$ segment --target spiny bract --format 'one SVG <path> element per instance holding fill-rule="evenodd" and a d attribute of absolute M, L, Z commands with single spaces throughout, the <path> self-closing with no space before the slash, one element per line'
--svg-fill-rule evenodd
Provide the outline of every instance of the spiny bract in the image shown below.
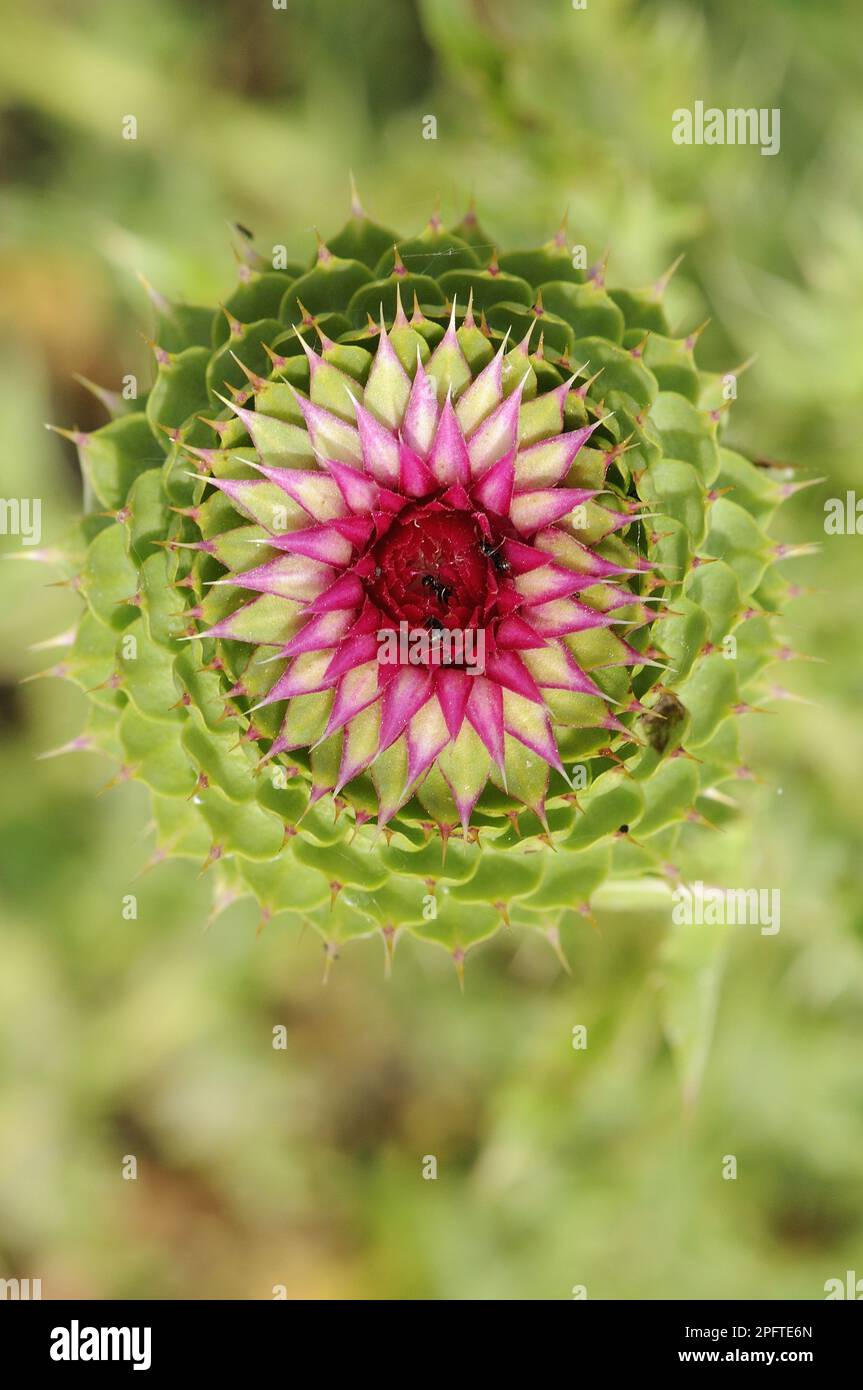
<path fill-rule="evenodd" d="M 783 594 L 771 564 L 785 552 L 763 530 L 774 507 L 794 486 L 720 445 L 729 381 L 697 369 L 695 335 L 672 337 L 661 304 L 668 275 L 643 293 L 607 289 L 604 266 L 580 270 L 563 230 L 541 249 L 498 255 L 472 212 L 451 232 L 435 216 L 421 235 L 404 241 L 369 220 L 356 200 L 347 226 L 305 266 L 266 262 L 243 239 L 238 286 L 220 310 L 169 302 L 156 294 L 155 379 L 145 399 L 127 402 L 100 391 L 114 418 L 76 441 L 91 498 L 68 574 L 87 605 L 68 654 L 56 670 L 91 692 L 88 727 L 69 747 L 103 751 L 151 789 L 158 859 L 180 854 L 214 868 L 216 912 L 243 894 L 257 898 L 265 921 L 282 911 L 315 925 L 331 958 L 345 939 L 381 932 L 389 955 L 399 929 L 446 947 L 461 972 L 465 951 L 506 922 L 543 931 L 559 951 L 561 929 L 609 876 L 672 875 L 680 827 L 728 814 L 720 783 L 749 775 L 739 760 L 737 716 L 752 707 L 763 668 L 778 655 L 769 617 Z M 382 634 L 407 632 L 412 643 L 383 654 Z"/>

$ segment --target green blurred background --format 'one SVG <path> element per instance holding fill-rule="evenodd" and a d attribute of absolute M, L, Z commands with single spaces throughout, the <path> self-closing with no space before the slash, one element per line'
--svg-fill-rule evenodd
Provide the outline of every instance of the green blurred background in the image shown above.
<path fill-rule="evenodd" d="M 345 218 L 351 168 L 372 215 L 411 234 L 426 222 L 439 193 L 444 217 L 457 221 L 474 193 L 482 224 L 506 245 L 546 239 L 570 206 L 570 235 L 596 258 L 610 248 L 610 283 L 649 284 L 683 250 L 687 255 L 667 295 L 673 326 L 689 329 L 711 316 L 700 357 L 713 370 L 758 357 L 741 381 L 728 440 L 827 480 L 795 497 L 779 517 L 781 538 L 822 543 L 819 554 L 786 567 L 806 590 L 782 625 L 792 647 L 821 659 L 776 669 L 786 692 L 746 721 L 747 758 L 764 780 L 742 787 L 746 830 L 687 830 L 688 861 L 706 878 L 782 889 L 780 935 L 739 928 L 721 953 L 663 965 L 669 911 L 609 903 L 565 941 L 571 977 L 544 944 L 500 936 L 471 955 L 462 998 L 448 957 L 401 942 L 387 982 L 379 938 L 352 946 L 323 987 L 320 943 L 273 922 L 257 940 L 251 907 L 233 905 L 204 932 L 210 889 L 186 862 L 135 877 L 150 854 L 145 791 L 126 784 L 97 797 L 115 769 L 85 755 L 35 760 L 78 732 L 84 699 L 61 680 L 19 681 L 58 657 L 28 648 L 73 623 L 79 602 L 38 564 L 0 564 L 0 1276 L 42 1277 L 44 1297 L 269 1298 L 278 1284 L 293 1298 L 567 1299 L 578 1284 L 593 1298 L 823 1298 L 823 1281 L 863 1267 L 863 964 L 860 538 L 823 535 L 824 500 L 858 486 L 863 337 L 863 78 L 855 4 L 736 0 L 509 0 L 258 0 L 45 1 L 4 10 L 0 55 L 0 339 L 3 496 L 42 497 L 45 545 L 61 537 L 80 500 L 75 452 L 42 423 L 95 427 L 104 417 L 73 371 L 117 389 L 125 372 L 148 372 L 146 299 L 136 271 L 167 293 L 216 302 L 233 283 L 230 222 L 302 258 Z M 679 147 L 671 142 L 671 111 L 694 103 L 781 108 L 782 146 L 772 159 L 749 147 Z M 701 1089 L 684 1103 L 680 1073 L 688 1067 Z M 138 894 L 138 920 L 123 920 L 122 897 Z M 120 139 L 126 114 L 138 118 L 138 141 Z M 138 1181 L 122 1180 L 125 1154 L 138 1157 Z M 587 1051 L 571 1047 L 576 1024 L 589 1027 Z M 437 117 L 438 139 L 421 138 L 425 115 Z M 425 1155 L 437 1157 L 437 1181 L 422 1179 Z M 737 1181 L 721 1178 L 727 1154 L 737 1156 Z"/>

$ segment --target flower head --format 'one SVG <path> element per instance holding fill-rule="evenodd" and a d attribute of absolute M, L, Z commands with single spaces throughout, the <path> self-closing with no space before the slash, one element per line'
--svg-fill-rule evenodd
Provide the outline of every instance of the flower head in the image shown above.
<path fill-rule="evenodd" d="M 507 338 L 474 373 L 460 345 L 455 304 L 446 330 L 425 364 L 419 350 L 410 372 L 402 362 L 383 322 L 364 388 L 302 341 L 310 372 L 310 397 L 294 392 L 301 424 L 287 424 L 293 454 L 279 459 L 277 420 L 235 403 L 232 408 L 258 449 L 251 479 L 211 479 L 248 517 L 265 522 L 273 488 L 283 501 L 271 504 L 267 539 L 274 557 L 219 582 L 268 597 L 283 606 L 286 636 L 271 686 L 256 708 L 284 704 L 285 714 L 268 756 L 302 748 L 304 738 L 292 729 L 291 701 L 315 696 L 323 724 L 315 742 L 342 737 L 337 773 L 329 790 L 338 793 L 398 743 L 401 757 L 379 787 L 379 821 L 387 823 L 448 749 L 452 755 L 442 770 L 465 828 L 492 770 L 506 790 L 514 740 L 565 779 L 548 692 L 563 692 L 592 700 L 598 727 L 620 731 L 610 697 L 584 667 L 569 638 L 619 623 L 618 605 L 631 616 L 636 597 L 624 582 L 650 568 L 634 553 L 629 564 L 615 563 L 578 538 L 588 527 L 601 537 L 638 524 L 638 513 L 604 477 L 617 452 L 609 448 L 595 486 L 584 486 L 579 476 L 579 454 L 606 422 L 600 415 L 568 428 L 567 406 L 576 378 L 539 397 L 526 346 L 507 358 Z M 242 609 L 204 631 L 208 637 L 236 637 L 242 627 Z M 624 666 L 647 660 L 619 641 L 615 659 Z M 325 376 L 327 406 L 315 399 L 318 374 Z"/>

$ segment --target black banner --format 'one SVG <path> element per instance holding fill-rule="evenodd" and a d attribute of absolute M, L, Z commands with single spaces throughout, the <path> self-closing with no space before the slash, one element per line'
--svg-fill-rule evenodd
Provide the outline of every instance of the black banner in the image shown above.
<path fill-rule="evenodd" d="M 64 1302 L 20 1300 L 0 1304 L 0 1331 L 5 1364 L 16 1364 L 19 1374 L 48 1372 L 59 1381 L 76 1374 L 91 1377 L 101 1369 L 152 1375 L 189 1371 L 231 1374 L 270 1364 L 287 1372 L 294 1355 L 319 1355 L 331 1367 L 335 1348 L 359 1345 L 342 1340 L 351 1318 L 351 1304 L 323 1305 L 288 1302 Z M 548 1304 L 543 1318 L 548 1331 L 571 1338 L 581 1366 L 588 1356 L 608 1371 L 718 1365 L 804 1366 L 822 1373 L 844 1366 L 852 1375 L 859 1360 L 861 1324 L 858 1309 L 837 1302 L 594 1302 L 574 1300 L 556 1314 Z M 495 1343 L 483 1335 L 486 1311 L 471 1303 L 468 1323 L 460 1330 L 457 1315 L 444 1336 L 433 1305 L 419 1320 L 429 1319 L 419 1364 L 427 1377 L 430 1359 L 439 1357 L 442 1371 L 451 1366 L 456 1337 L 460 1364 L 469 1359 L 473 1346 L 477 1357 L 495 1363 Z M 375 1330 L 375 1305 L 368 1305 L 363 1331 L 388 1340 L 399 1335 L 391 1316 L 383 1312 L 381 1329 Z M 498 1345 L 512 1350 L 513 1325 Z M 334 1319 L 339 1319 L 340 1335 L 332 1336 Z"/>

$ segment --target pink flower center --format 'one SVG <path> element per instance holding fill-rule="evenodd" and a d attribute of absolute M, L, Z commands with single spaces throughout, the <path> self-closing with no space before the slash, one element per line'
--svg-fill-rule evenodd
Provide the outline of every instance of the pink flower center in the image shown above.
<path fill-rule="evenodd" d="M 493 612 L 504 562 L 497 558 L 499 539 L 485 536 L 479 516 L 447 507 L 439 501 L 407 507 L 373 548 L 370 557 L 374 566 L 366 585 L 372 601 L 396 624 L 404 620 L 413 627 L 468 629 L 484 626 Z"/>

